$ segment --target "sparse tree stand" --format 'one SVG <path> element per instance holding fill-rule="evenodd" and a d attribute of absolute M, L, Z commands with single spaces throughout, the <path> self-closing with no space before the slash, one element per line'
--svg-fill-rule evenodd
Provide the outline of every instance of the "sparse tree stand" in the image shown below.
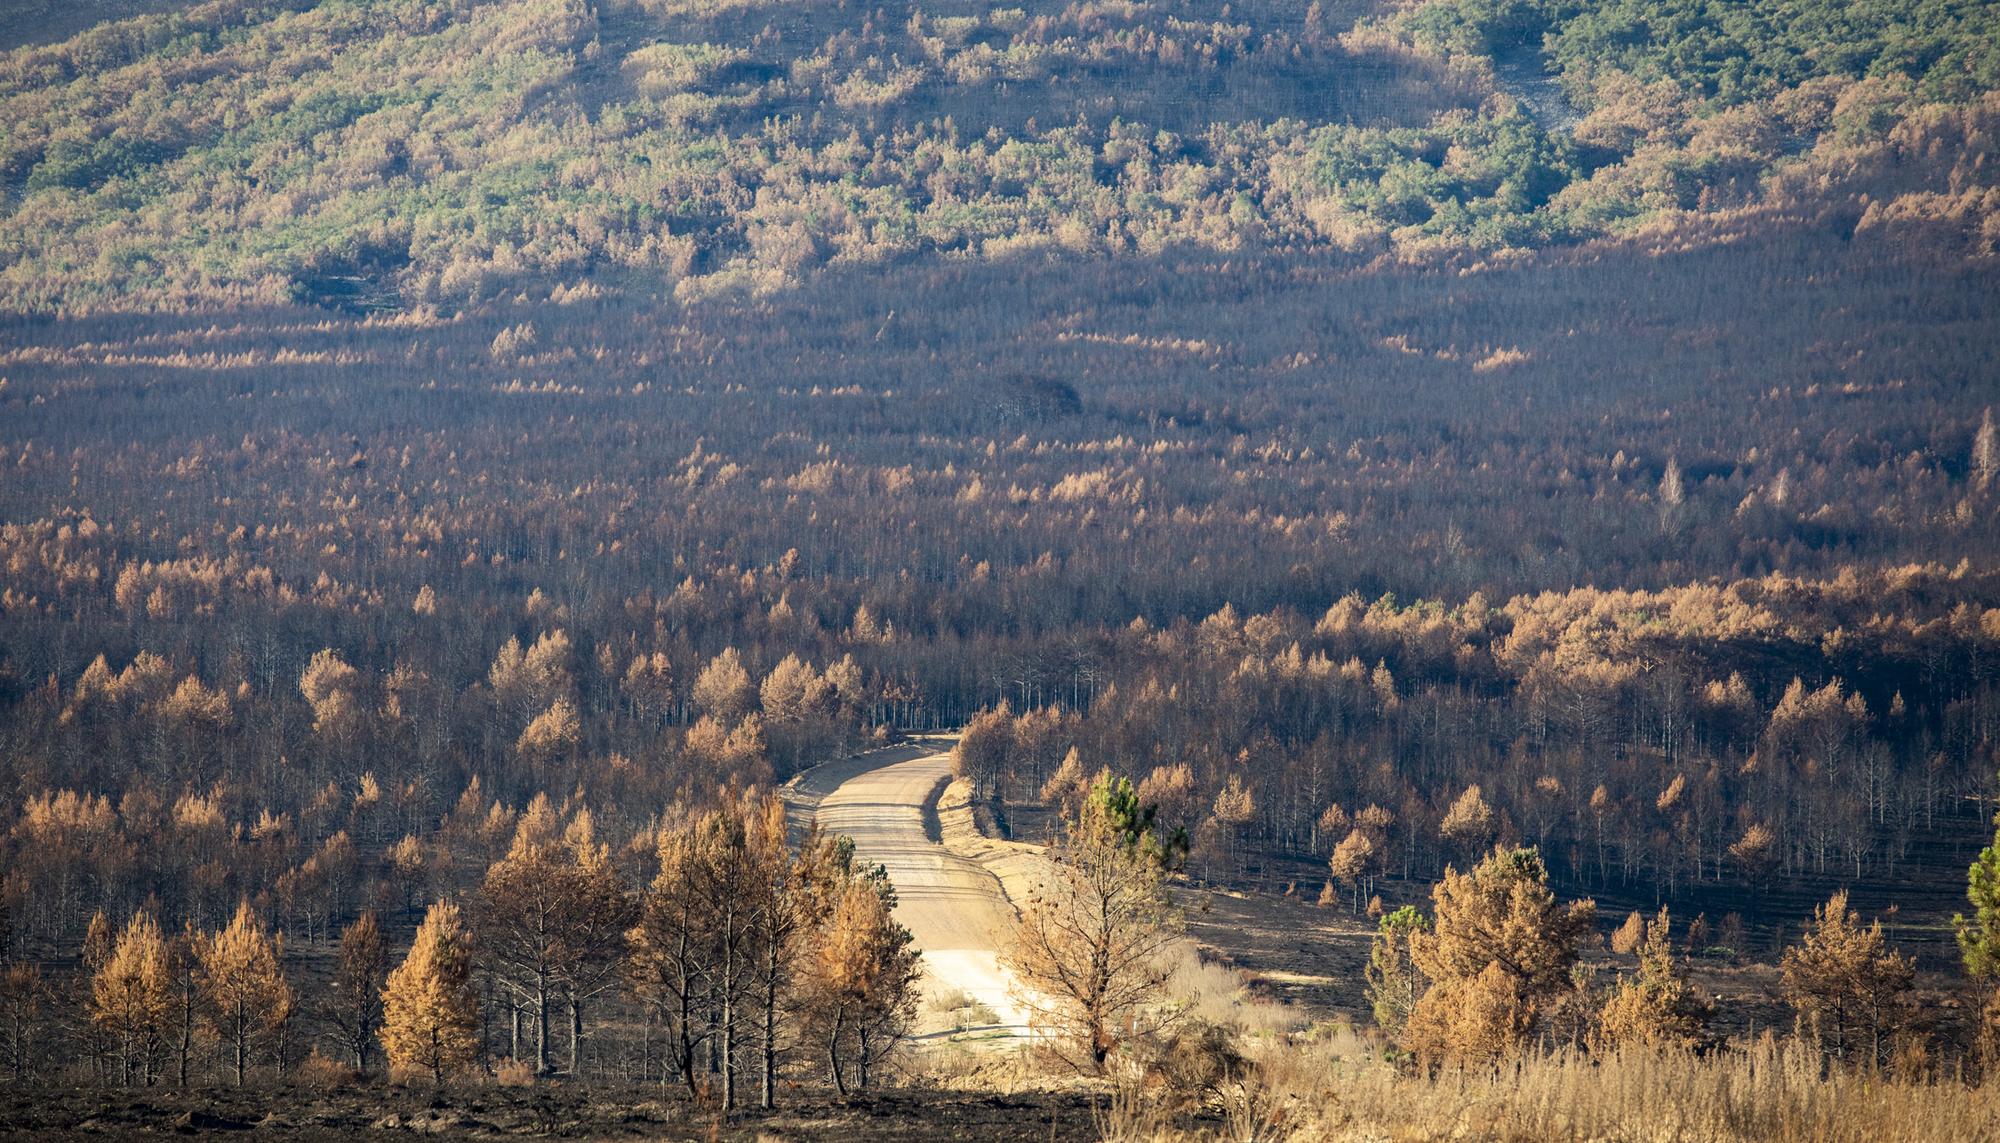
<path fill-rule="evenodd" d="M 908 1004 L 910 981 L 896 978 L 904 962 L 882 950 L 905 950 L 909 935 L 889 919 L 888 904 L 870 914 L 837 915 L 849 879 L 850 848 L 813 832 L 795 852 L 788 843 L 784 804 L 768 794 L 753 794 L 658 835 L 659 871 L 627 936 L 632 984 L 664 1027 L 673 1065 L 661 1076 L 679 1075 L 693 1097 L 703 1094 L 703 1066 L 720 1073 L 722 1103 L 732 1106 L 753 1047 L 761 1057 L 761 1104 L 772 1107 L 788 1017 L 802 1011 L 809 1024 L 837 1009 L 840 1029 L 830 1050 L 841 1054 L 860 1036 L 865 1065 L 887 1019 L 893 1042 Z M 826 941 L 847 940 L 843 955 L 830 962 L 823 957 Z"/>
<path fill-rule="evenodd" d="M 236 1086 L 244 1084 L 252 1044 L 256 1038 L 279 1030 L 291 1017 L 294 997 L 281 969 L 276 947 L 245 900 L 229 926 L 217 933 L 200 937 L 195 946 L 205 1018 L 228 1049 Z"/>
<path fill-rule="evenodd" d="M 475 900 L 474 924 L 483 961 L 492 968 L 518 1010 L 523 1005 L 534 1017 L 536 1073 L 549 1072 L 552 1006 L 561 1001 L 569 1016 L 569 1064 L 572 1075 L 580 1068 L 584 1004 L 610 984 L 619 953 L 619 938 L 632 918 L 625 894 L 604 848 L 596 842 L 591 817 L 580 810 L 560 840 L 553 836 L 553 814 L 524 817 L 507 856 L 490 868 Z"/>
<path fill-rule="evenodd" d="M 974 800 L 998 802 L 1014 746 L 1013 718 L 1004 700 L 998 708 L 981 712 L 969 721 L 950 754 L 954 776 L 969 782 Z"/>
<path fill-rule="evenodd" d="M 1224 787 L 1218 794 L 1212 808 L 1212 821 L 1215 833 L 1221 839 L 1226 850 L 1226 867 L 1230 877 L 1240 877 L 1244 871 L 1241 855 L 1242 830 L 1254 819 L 1256 811 L 1255 798 L 1250 788 L 1244 784 L 1241 774 L 1232 773 Z"/>
<path fill-rule="evenodd" d="M 1074 820 L 1066 822 L 1062 840 L 1049 851 L 1049 872 L 1031 893 L 1005 963 L 1020 979 L 1020 1000 L 1035 1023 L 1054 1034 L 1054 1051 L 1076 1069 L 1100 1074 L 1125 1035 L 1149 1035 L 1163 1018 L 1156 1008 L 1168 974 L 1167 953 L 1180 934 L 1180 918 L 1164 886 L 1173 853 L 1151 827 L 1151 816 L 1140 811 L 1130 781 L 1106 776 L 1096 781 Z"/>
<path fill-rule="evenodd" d="M 403 963 L 388 976 L 383 995 L 383 1024 L 379 1036 L 392 1068 L 413 1072 L 428 1072 L 438 1086 L 452 1070 L 472 1061 L 478 1049 L 479 1023 L 476 998 L 471 987 L 471 942 L 457 905 L 442 901 L 431 906 Z"/>

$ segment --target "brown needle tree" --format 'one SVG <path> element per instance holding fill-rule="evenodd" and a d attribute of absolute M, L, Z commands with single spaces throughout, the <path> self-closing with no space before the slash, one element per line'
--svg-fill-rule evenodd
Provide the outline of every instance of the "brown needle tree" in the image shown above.
<path fill-rule="evenodd" d="M 826 927 L 818 936 L 806 978 L 808 1020 L 824 1050 L 830 1076 L 841 1095 L 848 1093 L 850 1073 L 856 1087 L 867 1087 L 872 1071 L 906 1035 L 915 1014 L 920 962 L 908 930 L 893 919 L 895 892 L 879 867 L 864 875 L 847 876 Z"/>
<path fill-rule="evenodd" d="M 744 816 L 736 806 L 705 814 L 694 832 L 695 858 L 689 871 L 706 920 L 708 954 L 707 973 L 712 1023 L 720 1057 L 723 1106 L 734 1107 L 740 1075 L 740 1040 L 756 957 L 751 942 L 755 926 L 753 873 Z"/>
<path fill-rule="evenodd" d="M 709 917 L 704 896 L 698 891 L 699 850 L 688 830 L 674 830 L 661 833 L 658 843 L 659 872 L 643 900 L 639 922 L 627 934 L 633 983 L 640 996 L 654 1007 L 665 1026 L 674 1073 L 679 1075 L 692 1095 L 699 1093 L 697 1070 L 699 1054 L 711 1034 L 705 1016 L 709 992 Z"/>
<path fill-rule="evenodd" d="M 785 1049 L 784 1015 L 799 1001 L 800 976 L 812 942 L 832 911 L 834 886 L 848 862 L 848 848 L 812 829 L 794 852 L 788 847 L 784 802 L 765 795 L 748 804 L 745 885 L 752 913 L 751 940 L 755 962 L 751 973 L 760 1060 L 759 1105 L 766 1110 L 774 1107 L 779 1062 Z"/>
<path fill-rule="evenodd" d="M 190 921 L 169 944 L 169 967 L 172 984 L 175 1023 L 173 1048 L 176 1058 L 177 1087 L 188 1087 L 189 1067 L 196 1039 L 196 1031 L 204 1001 L 202 990 L 202 970 L 198 955 L 203 937 Z"/>
<path fill-rule="evenodd" d="M 280 967 L 276 948 L 246 901 L 241 903 L 231 923 L 220 932 L 200 937 L 194 949 L 200 966 L 200 985 L 205 1019 L 227 1048 L 236 1085 L 243 1086 L 252 1047 L 257 1038 L 277 1030 L 292 1015 L 293 995 Z"/>
<path fill-rule="evenodd" d="M 457 904 L 441 902 L 431 906 L 403 963 L 388 975 L 383 993 L 383 1024 L 378 1035 L 392 1068 L 429 1073 L 438 1086 L 452 1070 L 472 1060 L 477 1052 L 479 1028 L 477 1002 L 471 984 L 471 943 Z"/>
<path fill-rule="evenodd" d="M 1594 922 L 1595 905 L 1587 901 L 1561 906 L 1546 883 L 1546 872 L 1537 850 L 1497 849 L 1468 874 L 1449 868 L 1433 892 L 1434 914 L 1432 930 L 1411 935 L 1413 962 L 1433 982 L 1411 1011 L 1403 1033 L 1403 1045 L 1423 1059 L 1494 1059 L 1513 1055 L 1523 1047 L 1552 1000 L 1571 987 L 1570 970 L 1577 960 L 1579 944 Z"/>
<path fill-rule="evenodd" d="M 1463 854 L 1474 857 L 1492 842 L 1495 829 L 1493 810 L 1485 800 L 1480 786 L 1475 784 L 1467 787 L 1448 809 L 1439 825 L 1439 832 L 1443 840 L 1456 848 Z"/>
<path fill-rule="evenodd" d="M 1363 882 L 1369 866 L 1376 856 L 1376 845 L 1364 830 L 1355 827 L 1336 847 L 1329 861 L 1329 874 L 1334 882 L 1345 882 L 1350 886 L 1352 894 L 1351 912 L 1359 912 Z"/>
<path fill-rule="evenodd" d="M 551 1008 L 557 993 L 559 967 L 565 955 L 563 944 L 569 882 L 567 864 L 553 840 L 524 820 L 507 855 L 488 869 L 482 886 L 472 899 L 470 911 L 482 964 L 510 996 L 514 1012 L 528 1011 L 533 1019 L 535 1072 L 539 1075 L 549 1072 L 549 1035 Z M 518 1034 L 512 1050 L 519 1051 Z"/>
<path fill-rule="evenodd" d="M 157 923 L 149 914 L 139 913 L 119 935 L 112 951 L 93 977 L 90 1004 L 92 1022 L 109 1034 L 122 1083 L 139 1081 L 149 1085 L 157 1079 L 166 1050 L 173 1009 L 170 949 Z"/>
<path fill-rule="evenodd" d="M 1899 1028 L 1905 1015 L 1903 1002 L 1914 981 L 1914 960 L 1887 947 L 1879 920 L 1864 928 L 1857 914 L 1848 910 L 1848 895 L 1843 889 L 1815 911 L 1813 927 L 1781 959 L 1783 987 L 1788 1001 L 1803 1018 L 1831 1056 L 1847 1058 L 1861 1035 L 1868 1035 L 1873 1060 L 1880 1060 L 1886 1038 Z"/>
<path fill-rule="evenodd" d="M 580 1074 L 586 1005 L 618 984 L 623 960 L 623 935 L 638 914 L 626 883 L 611 862 L 608 846 L 596 842 L 592 820 L 587 811 L 579 811 L 564 836 L 564 902 L 556 976 L 569 1018 L 569 1072 L 573 1076 Z"/>
<path fill-rule="evenodd" d="M 1697 1047 L 1703 1040 L 1712 1007 L 1695 992 L 1688 979 L 1685 960 L 1674 953 L 1670 936 L 1671 924 L 1668 909 L 1662 908 L 1654 920 L 1642 923 L 1644 934 L 1632 949 L 1639 955 L 1640 967 L 1636 976 L 1619 982 L 1600 1009 L 1590 1038 L 1593 1050 L 1603 1052 L 1627 1046 L 1662 1047 L 1686 1049 Z"/>
<path fill-rule="evenodd" d="M 375 913 L 364 913 L 343 930 L 334 973 L 321 1005 L 321 1017 L 332 1038 L 352 1060 L 356 1071 L 365 1075 L 382 1018 L 382 995 L 388 969 L 386 949 Z"/>

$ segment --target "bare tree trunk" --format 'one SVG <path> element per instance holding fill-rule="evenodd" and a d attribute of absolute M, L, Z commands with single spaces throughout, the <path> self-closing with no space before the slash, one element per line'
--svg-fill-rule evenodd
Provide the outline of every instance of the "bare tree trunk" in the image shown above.
<path fill-rule="evenodd" d="M 735 975 L 735 950 L 731 942 L 724 950 L 721 1039 L 723 1078 L 723 1107 L 731 1108 L 735 1107 L 738 1056 L 736 1041 L 737 1025 Z"/>
<path fill-rule="evenodd" d="M 835 1085 L 838 1093 L 843 1096 L 848 1094 L 839 1051 L 839 1039 L 844 1028 L 845 1010 L 837 1011 L 827 1042 L 826 1048 L 831 1080 Z"/>
<path fill-rule="evenodd" d="M 178 1058 L 177 1085 L 185 1090 L 188 1083 L 188 1066 L 192 1043 L 192 1032 L 194 1021 L 194 1006 L 190 994 L 184 992 L 181 1035 L 178 1047 Z"/>
<path fill-rule="evenodd" d="M 537 977 L 535 1003 L 536 1018 L 535 1073 L 542 1076 L 548 1073 L 548 1047 L 549 1005 L 548 986 L 545 974 L 538 971 Z"/>
<path fill-rule="evenodd" d="M 684 984 L 679 1001 L 679 1029 L 678 1064 L 691 1097 L 698 1093 L 696 1074 L 696 1054 L 698 1043 L 693 1034 L 692 1021 L 694 1016 L 691 999 Z"/>
<path fill-rule="evenodd" d="M 582 1002 L 580 998 L 571 997 L 568 1002 L 568 1009 L 570 1021 L 569 1058 L 569 1072 L 572 1077 L 580 1076 L 580 1048 L 582 1036 Z"/>
<path fill-rule="evenodd" d="M 868 1024 L 864 1021 L 857 1026 L 858 1048 L 856 1068 L 857 1072 L 857 1088 L 866 1089 L 869 1083 L 870 1046 Z"/>
<path fill-rule="evenodd" d="M 775 982 L 767 979 L 764 1004 L 761 1051 L 762 1067 L 760 1098 L 760 1107 L 766 1111 L 775 1107 L 776 1037 L 776 1019 L 777 1011 Z M 773 961 L 777 955 L 772 952 Z"/>

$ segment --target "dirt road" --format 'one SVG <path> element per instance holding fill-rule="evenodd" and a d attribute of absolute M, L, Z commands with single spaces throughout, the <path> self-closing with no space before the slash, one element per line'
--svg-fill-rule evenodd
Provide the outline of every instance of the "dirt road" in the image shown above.
<path fill-rule="evenodd" d="M 884 866 L 898 893 L 897 917 L 911 932 L 926 964 L 926 1000 L 933 1013 L 951 1005 L 938 1002 L 959 993 L 996 1014 L 991 1030 L 1026 1036 L 1027 1013 L 1010 995 L 1011 974 L 998 964 L 998 951 L 1006 946 L 1016 914 L 997 877 L 976 863 L 948 852 L 939 842 L 935 803 L 950 774 L 949 754 L 938 752 L 908 759 L 877 755 L 878 765 L 863 770 L 844 762 L 835 785 L 819 799 L 815 813 L 821 828 L 854 840 L 857 862 Z"/>

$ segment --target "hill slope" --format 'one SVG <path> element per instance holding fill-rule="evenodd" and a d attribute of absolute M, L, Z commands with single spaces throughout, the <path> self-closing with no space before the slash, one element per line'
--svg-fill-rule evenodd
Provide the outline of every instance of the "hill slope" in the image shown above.
<path fill-rule="evenodd" d="M 798 4 L 751 0 L 457 0 L 453 3 L 220 0 L 114 22 L 0 57 L 0 305 L 12 308 L 207 306 L 238 299 L 449 305 L 590 283 L 655 295 L 780 288 L 820 265 L 889 262 L 924 252 L 985 257 L 1024 249 L 1092 253 L 1269 246 L 1371 253 L 1530 246 L 1628 231 L 1653 219 L 1726 211 L 1888 167 L 1925 198 L 1913 212 L 1951 219 L 1952 240 L 1991 254 L 1992 174 L 1982 128 L 1958 123 L 1991 86 L 1996 44 L 1988 5 L 1934 3 L 1905 18 L 1891 7 L 1802 3 L 1824 44 L 1671 4 L 1628 4 L 1585 18 L 1560 5 L 1443 0 L 1414 7 L 1188 0 L 987 6 L 968 3 Z M 36 40 L 53 25 L 30 14 L 10 40 Z"/>

